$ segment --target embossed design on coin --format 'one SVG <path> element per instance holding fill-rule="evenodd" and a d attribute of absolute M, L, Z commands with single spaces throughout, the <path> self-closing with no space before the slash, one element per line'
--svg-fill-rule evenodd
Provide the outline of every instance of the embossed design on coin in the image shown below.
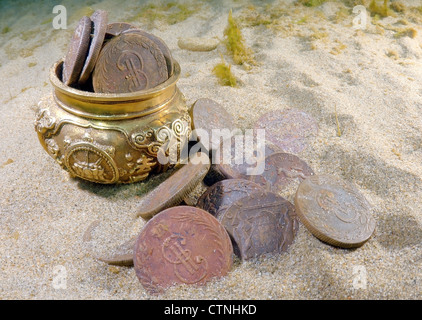
<path fill-rule="evenodd" d="M 174 71 L 174 65 L 172 55 L 170 50 L 164 41 L 160 38 L 152 34 L 136 28 L 130 28 L 127 30 L 122 31 L 123 34 L 132 33 L 140 34 L 141 35 L 148 38 L 154 42 L 158 47 L 161 51 L 165 58 L 167 67 L 168 77 L 171 77 Z"/>
<path fill-rule="evenodd" d="M 173 285 L 180 284 L 194 284 L 201 285 L 206 283 L 209 279 L 226 275 L 232 266 L 232 258 L 233 248 L 229 237 L 223 226 L 213 216 L 198 208 L 186 206 L 180 206 L 167 209 L 161 212 L 148 221 L 139 235 L 135 245 L 134 254 L 134 264 L 136 275 L 143 286 L 150 294 L 158 293 Z"/>
<path fill-rule="evenodd" d="M 251 181 L 242 179 L 226 179 L 228 180 L 223 180 L 216 183 L 207 189 L 198 200 L 197 204 L 196 206 L 210 213 L 215 216 L 221 216 L 225 210 L 236 201 L 244 197 L 249 196 L 254 192 L 262 190 L 261 186 Z"/>
<path fill-rule="evenodd" d="M 256 192 L 251 195 L 240 199 L 233 203 L 222 215 L 217 218 L 223 225 L 239 249 L 240 257 L 244 260 L 254 258 L 266 253 L 282 252 L 287 251 L 289 247 L 293 242 L 299 226 L 294 206 L 288 201 L 282 197 L 270 192 Z"/>
<path fill-rule="evenodd" d="M 305 112 L 294 109 L 286 109 L 284 110 L 275 110 L 262 115 L 258 120 L 255 126 L 256 130 L 260 128 L 266 130 L 266 139 L 278 146 L 283 152 L 297 154 L 304 150 L 307 146 L 308 142 L 311 138 L 316 136 L 318 132 L 318 128 L 317 124 L 313 118 Z"/>
<path fill-rule="evenodd" d="M 207 155 L 203 153 L 200 153 L 197 158 L 192 159 L 180 168 L 154 189 L 145 195 L 139 207 L 137 214 L 145 219 L 149 219 L 154 215 L 163 210 L 172 206 L 180 204 L 184 197 L 194 189 L 203 179 L 209 169 L 210 165 L 209 159 Z"/>
<path fill-rule="evenodd" d="M 254 175 L 257 174 L 258 170 L 262 169 L 258 164 L 265 159 L 266 156 L 279 151 L 277 147 L 267 143 L 263 146 L 259 145 L 254 145 L 252 150 L 247 150 L 244 144 L 246 138 L 242 135 L 236 137 L 232 137 L 230 141 L 227 140 L 223 142 L 221 148 L 216 152 L 216 156 L 219 160 L 219 163 L 215 163 L 215 170 L 228 179 L 232 179 L 236 178 L 243 179 L 249 179 L 250 175 Z M 230 148 L 224 147 L 224 143 L 228 143 Z M 236 139 L 240 136 L 240 140 Z"/>
<path fill-rule="evenodd" d="M 214 150 L 219 148 L 221 143 L 220 138 L 216 136 L 216 130 L 226 130 L 230 136 L 235 128 L 234 125 L 234 118 L 218 103 L 212 99 L 202 98 L 197 100 L 192 106 L 190 110 L 193 128 L 196 130 L 197 138 L 201 141 L 201 130 L 203 130 L 207 140 L 204 147 Z"/>
<path fill-rule="evenodd" d="M 301 181 L 314 174 L 313 170 L 307 165 L 307 163 L 295 155 L 287 153 L 273 153 L 265 158 L 265 168 L 263 173 L 259 175 L 251 175 L 249 179 L 266 187 L 269 191 L 276 192 L 280 192 L 286 189 L 291 185 L 296 189 Z"/>
<path fill-rule="evenodd" d="M 84 84 L 88 80 L 94 67 L 98 57 L 104 41 L 107 25 L 108 15 L 106 11 L 102 10 L 96 10 L 90 18 L 93 24 L 93 35 L 89 47 L 88 56 L 87 56 L 82 70 L 79 79 L 78 84 Z"/>
<path fill-rule="evenodd" d="M 201 281 L 206 275 L 208 271 L 208 262 L 202 255 L 198 255 L 192 258 L 190 250 L 185 250 L 184 246 L 186 245 L 187 239 L 181 235 L 174 235 L 174 234 L 165 239 L 161 248 L 164 259 L 171 264 L 173 264 L 173 269 L 176 276 L 182 283 L 191 284 Z"/>
<path fill-rule="evenodd" d="M 91 26 L 91 19 L 85 16 L 80 19 L 78 26 L 76 28 L 70 43 L 66 56 L 64 60 L 62 76 L 62 81 L 67 85 L 71 86 L 77 83 L 85 61 L 86 57 L 87 57 L 90 40 Z"/>
<path fill-rule="evenodd" d="M 109 38 L 114 37 L 119 35 L 123 32 L 130 29 L 135 29 L 137 28 L 133 25 L 128 23 L 122 22 L 119 22 L 115 23 L 111 23 L 107 25 L 106 32 L 106 39 L 107 37 Z"/>
<path fill-rule="evenodd" d="M 307 178 L 300 184 L 295 197 L 295 204 L 298 215 L 303 224 L 318 238 L 323 241 L 333 245 L 348 248 L 361 246 L 370 238 L 374 231 L 376 222 L 372 215 L 372 209 L 365 197 L 351 184 L 339 178 L 328 175 L 316 175 Z"/>
<path fill-rule="evenodd" d="M 162 53 L 155 43 L 146 37 L 134 33 L 129 34 L 122 34 L 110 40 L 101 51 L 93 73 L 93 86 L 95 92 L 108 93 L 119 93 L 132 92 L 152 88 L 160 84 L 168 79 L 167 67 L 165 59 Z"/>
<path fill-rule="evenodd" d="M 109 183 L 113 183 L 119 179 L 119 173 L 112 156 L 113 152 L 110 148 L 100 146 L 90 142 L 77 142 L 74 143 L 66 149 L 65 158 L 65 164 L 72 175 L 94 182 Z M 110 156 L 109 152 L 112 153 Z"/>

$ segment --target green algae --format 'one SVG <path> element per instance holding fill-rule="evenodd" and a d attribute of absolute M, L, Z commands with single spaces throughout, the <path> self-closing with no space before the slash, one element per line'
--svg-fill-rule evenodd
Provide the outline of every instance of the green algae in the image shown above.
<path fill-rule="evenodd" d="M 1 34 L 5 34 L 10 32 L 11 30 L 12 29 L 8 26 L 6 26 L 2 29 Z"/>
<path fill-rule="evenodd" d="M 392 15 L 392 11 L 390 9 L 388 5 L 388 0 L 383 0 L 382 4 L 379 2 L 381 1 L 373 0 L 370 3 L 368 8 L 372 16 L 378 15 L 380 17 L 385 17 L 390 16 Z"/>
<path fill-rule="evenodd" d="M 326 2 L 328 0 L 300 0 L 299 2 L 303 4 L 305 6 L 310 7 L 314 7 L 319 6 Z"/>
<path fill-rule="evenodd" d="M 232 56 L 233 60 L 235 64 L 248 66 L 252 65 L 256 65 L 253 55 L 253 51 L 248 47 L 247 47 L 239 26 L 237 22 L 232 15 L 232 11 L 230 10 L 228 18 L 228 23 L 224 31 L 224 35 L 225 37 L 224 42 L 228 50 Z"/>
<path fill-rule="evenodd" d="M 416 38 L 417 34 L 417 30 L 414 28 L 404 28 L 399 30 L 398 30 L 396 34 L 395 33 L 394 38 L 409 37 L 413 39 Z"/>
<path fill-rule="evenodd" d="M 231 71 L 231 65 L 226 64 L 222 56 L 222 61 L 215 66 L 212 71 L 213 71 L 214 75 L 218 78 L 219 83 L 223 86 L 237 87 L 237 80 L 236 78 Z"/>
<path fill-rule="evenodd" d="M 140 19 L 146 19 L 149 26 L 153 26 L 154 22 L 159 21 L 165 23 L 169 25 L 173 25 L 186 20 L 199 10 L 199 3 L 194 3 L 188 4 L 175 2 L 170 2 L 150 3 L 143 6 L 139 12 L 133 16 L 130 20 L 133 21 Z"/>

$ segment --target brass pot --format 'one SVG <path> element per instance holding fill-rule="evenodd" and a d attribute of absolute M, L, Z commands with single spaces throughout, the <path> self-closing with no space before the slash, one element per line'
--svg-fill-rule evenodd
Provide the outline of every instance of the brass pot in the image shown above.
<path fill-rule="evenodd" d="M 60 60 L 50 69 L 50 80 L 54 90 L 50 95 L 41 99 L 34 124 L 41 144 L 51 157 L 73 176 L 94 182 L 106 184 L 119 183 L 130 183 L 144 180 L 153 172 L 162 172 L 168 169 L 168 164 L 160 164 L 156 155 L 170 139 L 181 144 L 185 143 L 191 131 L 191 122 L 184 96 L 176 85 L 180 75 L 180 65 L 174 61 L 174 73 L 167 81 L 151 89 L 128 93 L 114 94 L 89 92 L 68 87 L 60 80 L 64 61 Z"/>

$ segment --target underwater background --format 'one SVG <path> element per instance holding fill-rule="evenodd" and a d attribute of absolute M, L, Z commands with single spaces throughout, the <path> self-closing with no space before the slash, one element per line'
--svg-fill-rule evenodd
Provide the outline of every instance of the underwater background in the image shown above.
<path fill-rule="evenodd" d="M 123 1 L 0 1 L 0 253 L 0 298 L 6 299 L 421 299 L 422 288 L 422 2 L 417 0 L 387 1 L 358 0 L 328 1 L 297 0 Z M 97 260 L 96 256 L 110 253 L 118 246 L 139 233 L 146 221 L 134 217 L 143 195 L 168 177 L 164 174 L 136 184 L 105 186 L 70 177 L 40 146 L 34 126 L 38 102 L 53 93 L 48 74 L 51 66 L 65 55 L 75 27 L 82 16 L 88 16 L 98 9 L 107 10 L 109 22 L 129 22 L 164 39 L 182 70 L 178 85 L 189 107 L 199 98 L 215 99 L 232 115 L 240 129 L 253 128 L 258 118 L 268 112 L 293 108 L 309 114 L 318 123 L 318 134 L 298 155 L 310 165 L 316 174 L 333 174 L 355 184 L 372 206 L 377 225 L 373 237 L 360 248 L 351 250 L 339 249 L 319 241 L 301 224 L 296 239 L 287 252 L 244 261 L 236 258 L 229 274 L 202 287 L 186 286 L 175 287 L 158 296 L 151 296 L 142 288 L 132 268 L 107 265 Z M 251 60 L 238 63 L 227 45 L 226 29 L 230 11 L 238 24 Z M 218 45 L 209 51 L 200 52 L 178 46 L 179 39 L 199 38 L 206 43 L 218 39 Z M 52 11 L 57 4 L 66 7 L 66 29 L 54 29 L 53 22 L 58 14 Z M 229 67 L 231 74 L 214 73 L 215 67 L 222 63 Z M 364 6 L 365 26 L 357 27 L 363 20 L 355 6 Z M 295 192 L 287 189 L 282 195 L 293 203 Z M 57 286 L 57 278 L 66 279 L 63 286 Z M 88 229 L 91 235 L 89 242 L 83 239 Z"/>

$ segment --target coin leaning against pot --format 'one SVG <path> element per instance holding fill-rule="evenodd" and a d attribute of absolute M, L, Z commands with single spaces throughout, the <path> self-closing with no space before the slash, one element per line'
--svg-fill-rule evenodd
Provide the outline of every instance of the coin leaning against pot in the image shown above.
<path fill-rule="evenodd" d="M 128 23 L 108 23 L 108 13 L 103 10 L 96 10 L 90 17 L 84 16 L 79 22 L 71 39 L 64 61 L 62 75 L 62 81 L 67 85 L 85 91 L 93 91 L 97 93 L 126 93 L 154 88 L 167 80 L 173 73 L 174 64 L 170 50 L 163 40 L 156 36 L 139 29 Z"/>

